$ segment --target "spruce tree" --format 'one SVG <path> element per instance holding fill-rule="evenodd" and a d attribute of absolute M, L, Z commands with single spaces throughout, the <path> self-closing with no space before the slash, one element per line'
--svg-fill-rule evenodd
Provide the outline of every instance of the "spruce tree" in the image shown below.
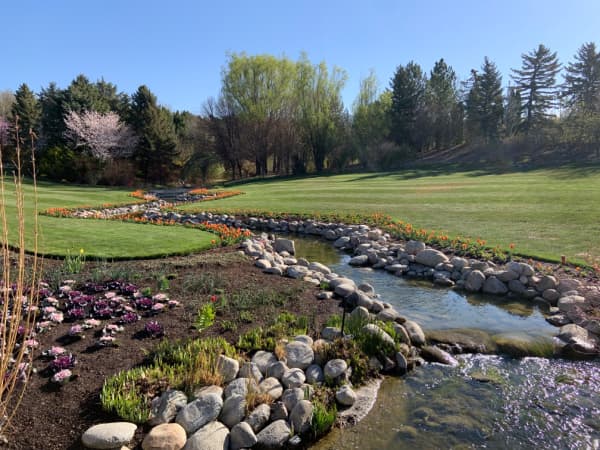
<path fill-rule="evenodd" d="M 411 61 L 405 66 L 398 66 L 391 82 L 392 101 L 390 110 L 391 128 L 391 136 L 396 143 L 401 146 L 405 145 L 415 150 L 418 145 L 416 129 L 416 124 L 419 117 L 424 112 L 424 102 L 426 86 L 426 77 L 421 68 L 417 63 Z"/>
<path fill-rule="evenodd" d="M 600 54 L 596 49 L 596 45 L 592 42 L 582 44 L 574 58 L 575 60 L 567 65 L 565 77 L 564 94 L 569 108 L 583 112 L 600 112 Z"/>
<path fill-rule="evenodd" d="M 512 69 L 512 77 L 522 98 L 522 109 L 524 117 L 523 130 L 527 135 L 533 130 L 546 122 L 550 115 L 550 111 L 555 105 L 557 94 L 556 76 L 559 72 L 561 67 L 556 52 L 553 53 L 541 43 L 538 48 L 527 54 L 522 54 L 522 69 Z"/>
<path fill-rule="evenodd" d="M 502 78 L 495 64 L 485 57 L 480 74 L 472 70 L 472 84 L 466 99 L 467 119 L 471 133 L 481 137 L 487 142 L 499 140 L 501 126 L 504 112 L 501 81 L 502 83 Z"/>

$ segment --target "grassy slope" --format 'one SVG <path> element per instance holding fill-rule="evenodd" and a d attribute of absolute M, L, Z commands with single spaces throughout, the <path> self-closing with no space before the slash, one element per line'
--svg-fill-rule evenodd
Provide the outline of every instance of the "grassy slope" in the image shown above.
<path fill-rule="evenodd" d="M 40 231 L 40 253 L 50 255 L 64 255 L 69 249 L 77 254 L 82 247 L 88 257 L 119 258 L 161 256 L 167 254 L 192 252 L 208 248 L 214 235 L 196 230 L 186 229 L 182 227 L 166 227 L 101 220 L 67 219 L 39 216 Z M 131 203 L 133 199 L 128 195 L 130 191 L 111 188 L 85 187 L 45 183 L 40 183 L 38 187 L 38 209 L 41 211 L 51 207 L 71 207 L 85 205 L 98 206 L 104 203 Z M 6 189 L 7 216 L 11 243 L 15 243 L 17 226 L 16 213 L 14 202 L 14 187 L 7 182 Z M 33 191 L 31 184 L 25 184 L 26 227 L 29 231 L 34 218 Z M 26 249 L 32 249 L 32 236 L 30 232 L 26 244 Z"/>
<path fill-rule="evenodd" d="M 247 183 L 237 186 L 247 194 L 202 206 L 208 209 L 255 209 L 279 212 L 316 212 L 358 213 L 381 212 L 389 214 L 396 219 L 407 221 L 418 227 L 448 232 L 451 236 L 460 235 L 486 239 L 489 245 L 500 245 L 506 249 L 511 242 L 516 244 L 516 253 L 555 260 L 564 254 L 569 260 L 582 262 L 586 253 L 600 258 L 600 167 L 578 168 L 574 167 L 499 174 L 476 171 L 458 172 L 439 170 L 417 170 L 372 174 L 354 174 Z M 187 205 L 188 210 L 198 205 Z"/>

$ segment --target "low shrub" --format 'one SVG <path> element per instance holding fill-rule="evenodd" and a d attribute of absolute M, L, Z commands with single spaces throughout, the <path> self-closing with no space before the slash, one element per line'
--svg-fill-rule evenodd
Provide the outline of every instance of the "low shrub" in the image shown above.
<path fill-rule="evenodd" d="M 335 421 L 337 413 L 337 409 L 334 401 L 329 406 L 318 400 L 313 402 L 313 416 L 311 422 L 311 428 L 314 438 L 319 438 L 328 432 L 332 427 Z"/>

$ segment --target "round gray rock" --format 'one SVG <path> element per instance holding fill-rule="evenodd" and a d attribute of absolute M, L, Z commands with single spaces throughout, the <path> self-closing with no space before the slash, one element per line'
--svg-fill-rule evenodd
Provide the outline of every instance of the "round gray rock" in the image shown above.
<path fill-rule="evenodd" d="M 258 441 L 258 440 L 253 430 L 249 424 L 245 422 L 241 422 L 234 426 L 231 430 L 229 438 L 229 450 L 237 450 L 245 448 L 250 448 L 254 446 Z"/>
<path fill-rule="evenodd" d="M 165 423 L 168 423 L 172 421 L 180 410 L 188 404 L 187 397 L 182 391 L 174 390 L 168 390 L 159 397 L 155 398 L 152 402 L 151 414 L 150 415 L 149 424 L 153 426 Z"/>
<path fill-rule="evenodd" d="M 280 380 L 284 373 L 289 369 L 286 364 L 282 361 L 277 361 L 268 367 L 266 376 L 268 377 L 272 377 L 276 378 Z"/>
<path fill-rule="evenodd" d="M 180 410 L 176 417 L 176 422 L 183 427 L 187 434 L 190 435 L 208 423 L 217 419 L 221 411 L 223 404 L 223 399 L 215 394 L 207 394 L 202 396 L 190 403 Z"/>
<path fill-rule="evenodd" d="M 310 346 L 302 342 L 297 341 L 293 341 L 286 345 L 285 350 L 287 360 L 287 364 L 289 368 L 299 368 L 303 370 L 311 364 L 312 364 L 314 357 L 314 352 Z"/>
<path fill-rule="evenodd" d="M 290 422 L 292 425 L 295 434 L 302 434 L 306 432 L 310 429 L 313 412 L 313 406 L 311 402 L 307 400 L 300 400 L 295 406 L 290 414 Z"/>
<path fill-rule="evenodd" d="M 448 261 L 448 257 L 443 253 L 437 250 L 433 249 L 426 249 L 417 253 L 415 257 L 415 262 L 430 267 L 434 267 L 438 264 Z"/>
<path fill-rule="evenodd" d="M 266 376 L 268 367 L 273 364 L 277 362 L 278 360 L 274 353 L 260 350 L 255 353 L 255 354 L 252 358 L 251 362 L 256 365 L 263 376 Z"/>
<path fill-rule="evenodd" d="M 300 388 L 291 388 L 293 389 L 288 389 L 283 392 L 281 399 L 287 411 L 292 411 L 297 402 L 304 399 L 304 390 Z M 273 416 L 273 411 L 271 413 Z"/>
<path fill-rule="evenodd" d="M 212 421 L 200 429 L 190 437 L 189 437 L 183 450 L 227 450 L 229 447 L 229 430 L 225 425 L 217 421 Z"/>
<path fill-rule="evenodd" d="M 281 380 L 283 385 L 288 389 L 300 387 L 305 382 L 306 378 L 303 370 L 298 368 L 293 368 L 285 372 Z"/>
<path fill-rule="evenodd" d="M 425 335 L 421 327 L 415 322 L 410 320 L 406 320 L 403 325 L 407 332 L 410 338 L 410 342 L 416 346 L 421 346 L 425 344 Z"/>
<path fill-rule="evenodd" d="M 326 379 L 335 379 L 345 373 L 348 367 L 346 361 L 339 359 L 332 359 L 325 364 L 324 369 L 324 375 Z"/>
<path fill-rule="evenodd" d="M 236 359 L 230 358 L 224 355 L 219 355 L 217 362 L 217 370 L 223 378 L 223 383 L 228 383 L 236 378 L 239 370 L 239 363 Z"/>
<path fill-rule="evenodd" d="M 248 416 L 245 420 L 250 426 L 255 433 L 259 432 L 269 421 L 271 414 L 271 407 L 268 405 L 263 403 L 256 407 Z"/>
<path fill-rule="evenodd" d="M 261 392 L 267 394 L 274 400 L 278 400 L 281 396 L 283 392 L 283 387 L 277 378 L 273 377 L 268 377 L 259 384 L 259 388 Z"/>
<path fill-rule="evenodd" d="M 310 384 L 316 384 L 324 382 L 324 374 L 323 370 L 320 366 L 316 364 L 312 364 L 305 370 L 306 382 Z"/>
<path fill-rule="evenodd" d="M 349 385 L 345 385 L 336 391 L 335 397 L 337 402 L 341 405 L 346 406 L 352 406 L 355 402 L 357 397 L 356 394 Z"/>
<path fill-rule="evenodd" d="M 243 420 L 245 414 L 246 402 L 245 397 L 238 395 L 233 395 L 229 397 L 224 401 L 219 417 L 219 420 L 229 428 L 231 428 Z"/>
<path fill-rule="evenodd" d="M 260 448 L 271 449 L 277 449 L 283 447 L 290 437 L 290 428 L 285 420 L 278 420 L 273 422 L 257 434 L 257 444 Z"/>
<path fill-rule="evenodd" d="M 86 430 L 82 437 L 82 442 L 84 446 L 94 449 L 110 449 L 119 448 L 129 443 L 132 439 L 138 426 L 128 422 L 113 422 L 95 425 Z"/>
<path fill-rule="evenodd" d="M 248 393 L 249 389 L 258 390 L 258 385 L 254 379 L 244 378 L 238 378 L 229 383 L 229 384 L 224 391 L 224 397 L 227 398 L 233 395 L 240 395 L 245 397 Z"/>
<path fill-rule="evenodd" d="M 246 378 L 253 379 L 257 382 L 261 382 L 263 375 L 257 364 L 253 362 L 246 362 L 242 364 L 242 365 L 238 373 L 238 377 L 242 378 Z"/>
<path fill-rule="evenodd" d="M 465 283 L 465 289 L 472 292 L 478 292 L 482 287 L 485 281 L 485 276 L 482 271 L 476 270 L 472 270 L 467 276 Z"/>

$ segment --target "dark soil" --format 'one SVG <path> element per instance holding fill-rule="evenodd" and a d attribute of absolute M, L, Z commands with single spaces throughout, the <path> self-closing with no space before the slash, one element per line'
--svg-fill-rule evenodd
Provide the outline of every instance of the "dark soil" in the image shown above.
<path fill-rule="evenodd" d="M 103 278 L 112 278 L 110 274 L 127 274 L 130 281 L 142 287 L 147 286 L 158 292 L 159 279 L 168 278 L 169 289 L 165 291 L 171 299 L 181 301 L 181 306 L 163 313 L 156 318 L 164 327 L 167 340 L 201 336 L 220 335 L 232 343 L 236 342 L 239 335 L 251 328 L 272 323 L 279 313 L 286 311 L 308 318 L 313 330 L 318 329 L 330 315 L 340 311 L 337 302 L 316 300 L 317 289 L 300 281 L 264 274 L 233 249 L 220 249 L 197 255 L 159 260 L 110 263 L 87 263 L 84 272 L 75 276 L 60 273 L 62 261 L 44 261 L 46 278 L 74 278 L 80 281 Z M 117 416 L 104 412 L 100 404 L 99 393 L 105 379 L 118 372 L 135 366 L 143 362 L 145 353 L 159 341 L 140 337 L 148 318 L 143 318 L 118 335 L 119 347 L 93 349 L 94 335 L 90 332 L 84 339 L 66 344 L 61 339 L 71 326 L 66 322 L 37 337 L 43 350 L 59 344 L 77 356 L 78 362 L 74 370 L 76 379 L 61 387 L 51 384 L 43 373 L 48 363 L 39 355 L 33 365 L 39 372 L 32 375 L 21 403 L 6 434 L 9 441 L 7 448 L 28 450 L 79 449 L 81 436 L 86 429 L 95 424 L 120 420 Z M 263 293 L 271 298 L 277 297 L 279 303 L 270 303 L 249 310 L 242 317 L 238 311 L 217 312 L 217 318 L 213 326 L 199 334 L 193 325 L 199 306 L 209 301 L 215 291 L 226 296 L 242 292 Z M 140 427 L 131 448 L 139 448 L 144 431 Z"/>

